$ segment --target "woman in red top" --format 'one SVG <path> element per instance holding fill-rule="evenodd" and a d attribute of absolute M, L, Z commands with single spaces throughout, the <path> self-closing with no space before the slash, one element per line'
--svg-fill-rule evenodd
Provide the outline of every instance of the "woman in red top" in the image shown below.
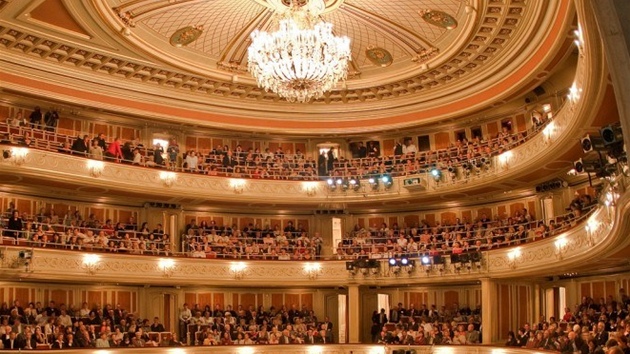
<path fill-rule="evenodd" d="M 119 162 L 122 158 L 122 152 L 120 142 L 120 140 L 117 136 L 112 143 L 108 146 L 106 153 L 105 153 L 108 158 L 112 158 L 117 160 L 115 161 Z"/>

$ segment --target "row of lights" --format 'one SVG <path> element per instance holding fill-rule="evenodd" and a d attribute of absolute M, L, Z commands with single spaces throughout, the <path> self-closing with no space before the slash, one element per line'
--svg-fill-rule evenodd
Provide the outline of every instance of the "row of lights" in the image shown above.
<path fill-rule="evenodd" d="M 103 264 L 101 261 L 101 256 L 97 254 L 85 254 L 83 257 L 82 267 L 91 275 L 103 269 Z M 160 258 L 157 263 L 157 268 L 161 271 L 165 277 L 171 277 L 176 269 L 176 263 L 174 259 L 168 258 Z M 230 272 L 234 277 L 236 279 L 242 279 L 246 273 L 248 267 L 245 262 L 232 262 L 229 268 Z M 303 269 L 305 274 L 311 279 L 316 279 L 318 275 L 320 275 L 322 271 L 321 264 L 317 263 L 306 263 Z"/>
<path fill-rule="evenodd" d="M 349 178 L 335 177 L 328 178 L 326 181 L 330 191 L 335 191 L 338 189 L 344 192 L 350 190 L 357 192 L 362 191 L 362 181 L 368 185 L 373 191 L 379 191 L 381 184 L 385 190 L 390 189 L 393 185 L 393 178 L 388 174 L 383 174 L 379 176 L 373 176 L 363 180 L 353 177 Z"/>

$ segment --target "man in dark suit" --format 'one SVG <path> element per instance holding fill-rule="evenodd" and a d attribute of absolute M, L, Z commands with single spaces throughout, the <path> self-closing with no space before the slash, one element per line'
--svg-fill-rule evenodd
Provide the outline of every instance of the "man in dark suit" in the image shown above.
<path fill-rule="evenodd" d="M 71 148 L 73 152 L 78 154 L 87 155 L 89 151 L 90 145 L 90 140 L 88 135 L 84 135 L 83 137 L 77 136 L 76 140 L 73 143 Z"/>
<path fill-rule="evenodd" d="M 224 155 L 222 163 L 223 167 L 225 168 L 227 172 L 232 172 L 235 165 L 236 167 L 237 163 L 237 162 L 233 155 L 232 151 L 228 149 L 227 154 Z"/>
<path fill-rule="evenodd" d="M 52 343 L 52 349 L 65 349 L 66 347 L 66 343 L 65 343 L 63 334 L 58 334 L 60 335 L 57 335 L 55 342 Z"/>
<path fill-rule="evenodd" d="M 601 322 L 598 322 L 595 328 L 595 334 L 593 339 L 595 344 L 596 349 L 597 348 L 603 348 L 608 340 L 609 338 L 609 332 L 605 331 L 605 324 L 603 321 L 599 321 Z"/>
<path fill-rule="evenodd" d="M 307 333 L 304 339 L 304 343 L 307 344 L 315 344 L 316 342 L 316 337 L 314 329 L 310 328 L 311 329 L 308 329 Z"/>
<path fill-rule="evenodd" d="M 10 332 L 3 340 L 4 349 L 9 350 L 20 350 L 25 348 L 25 341 L 22 336 L 18 336 L 15 332 Z"/>

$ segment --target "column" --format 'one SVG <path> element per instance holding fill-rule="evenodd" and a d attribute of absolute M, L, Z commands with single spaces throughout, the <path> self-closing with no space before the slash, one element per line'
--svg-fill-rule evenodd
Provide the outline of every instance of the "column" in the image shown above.
<path fill-rule="evenodd" d="M 541 305 L 540 301 L 541 297 L 541 289 L 540 284 L 536 283 L 533 287 L 533 311 L 532 326 L 534 323 L 538 323 L 539 319 L 542 314 L 541 309 Z"/>
<path fill-rule="evenodd" d="M 360 329 L 361 325 L 360 306 L 360 294 L 358 285 L 350 285 L 348 288 L 348 327 L 349 331 L 348 336 L 350 344 L 355 344 L 360 343 Z"/>
<path fill-rule="evenodd" d="M 497 331 L 498 310 L 497 291 L 497 284 L 493 279 L 489 278 L 481 278 L 482 326 L 482 344 L 493 344 L 498 340 Z"/>
<path fill-rule="evenodd" d="M 592 1 L 584 2 L 587 11 L 592 8 L 604 47 L 605 56 L 611 76 L 620 117 L 621 124 L 625 141 L 630 141 L 630 24 L 627 20 L 627 15 L 630 11 L 630 3 L 626 0 L 598 0 Z"/>

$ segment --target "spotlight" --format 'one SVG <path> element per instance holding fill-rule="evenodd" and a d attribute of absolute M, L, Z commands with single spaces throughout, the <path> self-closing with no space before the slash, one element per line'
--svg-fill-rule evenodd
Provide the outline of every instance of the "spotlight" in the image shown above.
<path fill-rule="evenodd" d="M 580 159 L 574 162 L 574 168 L 575 172 L 580 173 L 582 173 L 584 170 L 584 165 L 582 160 L 580 157 Z"/>
<path fill-rule="evenodd" d="M 608 146 L 619 142 L 623 141 L 623 135 L 620 127 L 616 126 L 608 125 L 600 130 L 600 134 L 602 138 L 604 145 Z"/>
<path fill-rule="evenodd" d="M 402 259 L 401 257 L 400 263 L 401 265 L 406 266 L 409 264 L 409 259 L 405 257 L 403 257 Z"/>
<path fill-rule="evenodd" d="M 336 180 L 336 184 L 338 185 L 342 185 L 343 183 L 343 179 L 340 178 Z"/>
<path fill-rule="evenodd" d="M 592 137 L 588 134 L 583 138 L 581 140 L 581 146 L 583 150 L 584 154 L 594 150 L 599 151 L 605 149 L 605 145 L 603 140 L 599 137 Z"/>
<path fill-rule="evenodd" d="M 433 168 L 430 172 L 435 181 L 438 182 L 441 180 L 441 175 L 442 175 L 440 170 L 436 168 Z"/>
<path fill-rule="evenodd" d="M 388 261 L 389 265 L 392 266 L 396 266 L 397 264 L 397 260 L 394 258 L 390 258 Z"/>
<path fill-rule="evenodd" d="M 376 178 L 372 177 L 370 177 L 368 181 L 373 190 L 377 190 L 379 186 L 378 181 Z"/>
<path fill-rule="evenodd" d="M 334 180 L 332 178 L 328 178 L 330 179 L 327 179 L 327 183 L 330 191 L 335 191 L 337 187 Z"/>
<path fill-rule="evenodd" d="M 427 265 L 431 263 L 431 260 L 429 256 L 422 256 L 421 260 L 422 262 L 422 264 Z"/>
<path fill-rule="evenodd" d="M 349 181 L 349 184 L 352 190 L 357 191 L 360 189 L 360 182 L 359 180 L 355 178 L 351 178 Z"/>
<path fill-rule="evenodd" d="M 388 189 L 392 187 L 393 183 L 391 176 L 386 174 L 381 177 L 381 181 L 382 181 L 385 188 Z"/>

